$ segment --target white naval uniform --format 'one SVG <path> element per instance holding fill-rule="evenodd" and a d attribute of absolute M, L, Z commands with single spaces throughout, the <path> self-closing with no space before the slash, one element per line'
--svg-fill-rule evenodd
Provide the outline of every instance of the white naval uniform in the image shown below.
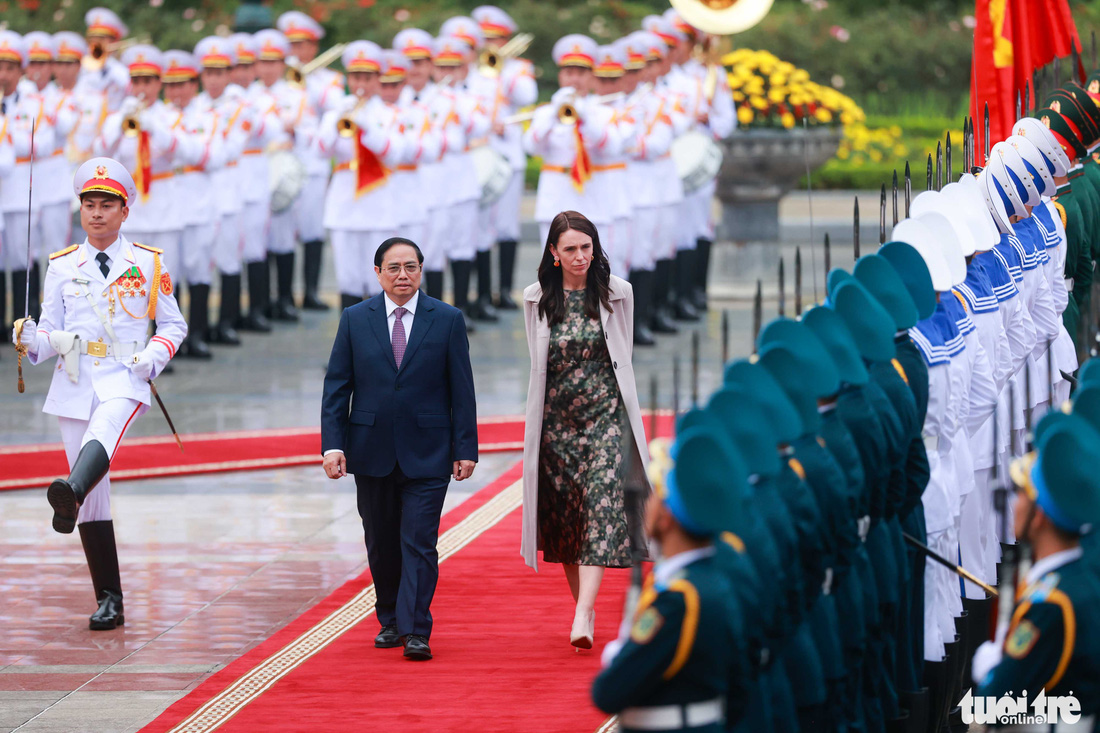
<path fill-rule="evenodd" d="M 14 93 L 3 100 L 6 111 L 7 134 L 11 137 L 16 157 L 15 165 L 0 188 L 0 207 L 4 220 L 3 262 L 0 268 L 9 271 L 22 271 L 27 269 L 28 227 L 28 191 L 30 186 L 31 126 L 36 125 L 34 136 L 35 172 L 39 170 L 38 162 L 49 157 L 54 148 L 54 131 L 46 116 L 45 102 L 40 95 L 26 91 L 26 85 L 20 85 Z M 40 221 L 41 200 L 36 196 L 30 211 L 30 248 L 32 262 L 37 259 L 42 246 Z"/>
<path fill-rule="evenodd" d="M 593 167 L 593 177 L 589 184 L 594 187 L 593 193 L 599 207 L 607 212 L 608 223 L 602 226 L 599 232 L 601 246 L 607 257 L 613 274 L 624 279 L 628 277 L 630 266 L 630 222 L 633 216 L 632 191 L 627 173 L 627 161 L 631 153 L 627 150 L 627 142 L 634 139 L 635 122 L 628 113 L 626 103 L 622 102 L 608 107 L 612 110 L 611 124 L 615 130 L 616 143 L 597 147 L 589 152 Z"/>
<path fill-rule="evenodd" d="M 0 115 L 0 201 L 3 200 L 5 188 L 9 186 L 8 177 L 15 168 L 16 154 L 9 131 L 9 121 L 6 115 Z M 4 265 L 6 256 L 3 234 L 4 228 L 2 209 L 0 209 L 0 278 L 5 277 L 6 269 Z M 4 311 L 4 305 L 0 303 L 0 311 Z"/>
<path fill-rule="evenodd" d="M 1070 383 L 1063 378 L 1061 373 L 1073 374 L 1079 366 L 1076 350 L 1073 341 L 1062 320 L 1062 315 L 1068 306 L 1070 295 L 1064 275 L 1064 269 L 1068 248 L 1068 241 L 1060 213 L 1054 203 L 1048 197 L 1042 205 L 1049 209 L 1054 225 L 1054 232 L 1046 232 L 1044 227 L 1040 227 L 1052 243 L 1047 246 L 1048 261 L 1044 267 L 1046 276 L 1050 286 L 1059 325 L 1059 334 L 1054 343 L 1054 363 L 1056 372 L 1055 379 L 1053 408 L 1056 409 L 1069 399 L 1070 391 Z"/>
<path fill-rule="evenodd" d="M 537 191 L 535 218 L 540 228 L 540 241 L 546 242 L 552 220 L 560 211 L 575 210 L 583 214 L 599 227 L 612 223 L 612 213 L 598 197 L 599 182 L 594 184 L 596 172 L 579 192 L 570 176 L 578 154 L 574 125 L 559 123 L 558 111 L 561 104 L 569 100 L 570 90 L 559 90 L 548 104 L 537 109 L 533 120 L 524 137 L 525 148 L 529 154 L 541 156 L 544 160 Z M 615 111 L 606 105 L 595 103 L 583 97 L 573 101 L 579 120 L 581 136 L 590 158 L 607 146 L 613 152 L 621 147 L 620 131 L 613 121 Z"/>
<path fill-rule="evenodd" d="M 53 128 L 53 150 L 45 151 L 38 147 L 36 132 L 35 181 L 35 198 L 41 210 L 38 222 L 43 249 L 50 251 L 71 241 L 72 215 L 70 186 L 73 171 L 66 155 L 67 143 L 81 119 L 73 93 L 61 89 L 51 81 L 40 93 L 45 106 L 44 113 L 47 121 Z"/>
<path fill-rule="evenodd" d="M 314 143 L 318 121 L 310 105 L 307 92 L 291 85 L 284 80 L 280 80 L 270 87 L 260 87 L 275 100 L 275 110 L 284 131 L 289 128 L 293 130 L 292 135 L 287 135 L 282 144 L 285 149 L 290 149 L 304 167 L 310 159 L 317 157 L 310 151 Z M 297 231 L 299 194 L 298 198 L 287 208 L 279 212 L 271 212 L 267 240 L 267 251 L 274 254 L 288 254 L 294 252 L 298 233 Z"/>
<path fill-rule="evenodd" d="M 129 216 L 123 224 L 123 233 L 129 238 L 164 251 L 163 258 L 170 272 L 180 272 L 180 239 L 184 225 L 180 203 L 181 199 L 175 178 L 176 168 L 200 165 L 206 152 L 200 139 L 184 130 L 181 113 L 158 100 L 147 107 L 139 116 L 142 131 L 149 134 L 151 176 L 147 198 L 140 191 L 129 203 Z M 122 127 L 124 115 L 121 110 L 109 116 L 95 145 L 96 154 L 113 158 L 123 164 L 136 180 L 139 136 L 124 135 Z"/>
<path fill-rule="evenodd" d="M 73 98 L 79 117 L 76 127 L 69 138 L 67 146 L 67 156 L 69 160 L 71 172 L 75 173 L 76 168 L 86 160 L 94 156 L 95 141 L 101 133 L 109 113 L 107 96 L 103 93 L 87 87 L 83 88 L 77 85 L 73 92 Z"/>
<path fill-rule="evenodd" d="M 271 219 L 270 202 L 271 197 L 266 149 L 270 146 L 279 145 L 287 141 L 288 137 L 277 114 L 276 101 L 257 80 L 244 93 L 249 103 L 247 107 L 249 134 L 240 162 L 243 196 L 243 206 L 241 218 L 243 246 L 242 254 L 245 264 L 266 261 L 268 231 Z"/>
<path fill-rule="evenodd" d="M 214 184 L 215 172 L 225 167 L 226 159 L 225 146 L 219 119 L 215 111 L 207 105 L 206 100 L 196 96 L 183 111 L 180 125 L 203 149 L 203 157 L 196 164 L 179 168 L 175 181 L 177 189 L 187 202 L 182 212 L 183 232 L 181 243 L 181 269 L 177 271 L 181 281 L 196 285 L 207 285 L 211 283 L 217 227 L 220 219 L 216 199 L 219 194 Z"/>
<path fill-rule="evenodd" d="M 318 154 L 334 160 L 336 165 L 326 198 L 324 212 L 324 225 L 329 232 L 333 251 L 334 267 L 340 292 L 346 295 L 364 297 L 381 291 L 373 268 L 375 250 L 385 239 L 395 235 L 399 221 L 391 187 L 388 180 L 356 196 L 357 171 L 352 167 L 358 153 L 355 138 L 340 136 L 336 124 L 346 111 L 338 108 L 327 113 L 322 119 L 315 142 Z M 359 126 L 359 140 L 363 146 L 376 155 L 383 166 L 390 170 L 396 167 L 404 154 L 405 141 L 395 112 L 378 97 L 372 97 L 355 113 L 354 118 Z M 345 102 L 345 106 L 354 106 L 356 100 L 352 97 Z"/>
<path fill-rule="evenodd" d="M 138 352 L 152 359 L 155 375 L 161 372 L 187 334 L 187 327 L 172 293 L 173 287 L 168 268 L 161 262 L 160 288 L 153 290 L 159 254 L 137 245 L 121 235 L 107 250 L 110 272 L 105 278 L 95 257 L 99 254 L 87 241 L 52 255 L 44 283 L 44 301 L 35 344 L 27 354 L 34 365 L 56 356 L 64 334 L 71 334 L 94 347 L 113 350 L 110 357 L 84 353 L 76 357 L 80 369 L 75 383 L 71 378 L 63 357 L 59 356 L 43 411 L 58 416 L 70 467 L 83 445 L 94 439 L 100 442 L 111 458 L 133 420 L 147 410 L 151 402 L 150 385 L 133 374 L 127 365 Z M 86 498 L 79 511 L 77 523 L 110 519 L 109 473 Z M 151 319 L 156 322 L 157 334 L 150 340 L 146 339 Z M 154 291 L 156 296 L 153 319 L 148 312 Z"/>
<path fill-rule="evenodd" d="M 631 193 L 633 212 L 631 249 L 629 259 L 631 270 L 653 271 L 657 257 L 657 243 L 663 240 L 662 228 L 665 222 L 661 214 L 662 203 L 659 189 L 662 184 L 655 177 L 659 175 L 658 161 L 668 155 L 673 138 L 672 120 L 665 109 L 665 102 L 650 91 L 642 90 L 635 91 L 628 99 L 628 114 L 634 120 L 633 137 L 627 144 L 633 155 L 628 160 L 627 176 L 634 184 Z"/>
<path fill-rule="evenodd" d="M 246 186 L 242 173 L 240 162 L 249 134 L 245 124 L 248 118 L 248 103 L 240 86 L 230 85 L 218 99 L 212 99 L 204 92 L 197 97 L 199 104 L 208 108 L 216 115 L 224 164 L 209 171 L 213 210 L 217 218 L 213 251 L 213 260 L 220 273 L 231 276 L 240 274 L 242 262 L 242 244 L 241 217 L 243 206 L 243 190 Z"/>
<path fill-rule="evenodd" d="M 680 221 L 681 206 L 684 198 L 682 183 L 670 152 L 653 160 L 653 181 L 658 189 L 657 193 L 660 211 L 659 235 L 655 242 L 654 256 L 656 260 L 674 259 L 681 243 L 687 241 L 679 233 L 685 230 Z M 678 138 L 690 129 L 693 121 L 689 118 L 682 107 L 675 89 L 669 83 L 667 77 L 658 82 L 654 92 L 663 105 L 664 112 L 670 119 L 674 139 Z"/>

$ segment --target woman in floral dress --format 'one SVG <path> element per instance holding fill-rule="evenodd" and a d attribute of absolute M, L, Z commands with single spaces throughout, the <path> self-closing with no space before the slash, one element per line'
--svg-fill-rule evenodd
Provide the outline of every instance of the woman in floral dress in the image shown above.
<path fill-rule="evenodd" d="M 542 550 L 544 562 L 562 563 L 576 607 L 569 641 L 578 648 L 591 648 L 594 636 L 594 604 L 605 568 L 630 567 L 634 550 L 645 552 L 639 511 L 629 522 L 625 488 L 630 484 L 648 492 L 645 469 L 648 459 L 631 360 L 633 300 L 629 283 L 612 275 L 595 227 L 585 216 L 572 211 L 559 213 L 551 225 L 539 271 L 539 282 L 526 289 L 524 296 L 527 333 L 532 360 L 525 433 L 523 554 L 529 565 L 537 568 L 537 550 Z"/>

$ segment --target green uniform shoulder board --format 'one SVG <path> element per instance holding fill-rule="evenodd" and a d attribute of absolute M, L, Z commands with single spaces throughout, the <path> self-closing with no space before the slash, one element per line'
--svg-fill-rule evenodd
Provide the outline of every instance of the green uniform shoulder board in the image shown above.
<path fill-rule="evenodd" d="M 142 244 L 140 243 L 134 242 L 133 245 L 156 254 L 163 254 L 164 250 Z"/>
<path fill-rule="evenodd" d="M 78 249 L 80 245 L 78 244 L 73 244 L 61 250 L 53 253 L 49 257 L 50 260 L 66 255 Z"/>
<path fill-rule="evenodd" d="M 654 607 L 650 606 L 643 611 L 637 618 L 632 626 L 630 638 L 635 644 L 644 645 L 650 642 L 664 623 L 664 618 L 660 612 Z"/>
<path fill-rule="evenodd" d="M 1039 638 L 1040 633 L 1037 627 L 1025 618 L 1020 623 L 1005 643 L 1005 653 L 1015 659 L 1021 659 L 1027 656 Z"/>

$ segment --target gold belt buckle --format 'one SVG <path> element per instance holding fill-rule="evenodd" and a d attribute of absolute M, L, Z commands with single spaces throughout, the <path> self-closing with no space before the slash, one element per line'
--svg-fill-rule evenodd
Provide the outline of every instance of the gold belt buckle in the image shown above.
<path fill-rule="evenodd" d="M 107 344 L 101 341 L 96 342 L 88 342 L 87 345 L 88 355 L 95 357 L 107 357 Z"/>

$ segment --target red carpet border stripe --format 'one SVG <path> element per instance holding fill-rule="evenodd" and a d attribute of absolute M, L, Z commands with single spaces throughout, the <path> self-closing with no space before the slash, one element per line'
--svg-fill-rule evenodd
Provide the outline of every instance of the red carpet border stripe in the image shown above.
<path fill-rule="evenodd" d="M 217 729 L 273 685 L 307 660 L 374 613 L 376 598 L 372 584 L 353 597 L 342 606 L 278 652 L 255 667 L 172 729 L 170 733 L 206 733 Z M 521 502 L 521 481 L 515 481 L 441 536 L 438 543 L 439 559 L 441 563 L 462 549 L 517 508 Z"/>

